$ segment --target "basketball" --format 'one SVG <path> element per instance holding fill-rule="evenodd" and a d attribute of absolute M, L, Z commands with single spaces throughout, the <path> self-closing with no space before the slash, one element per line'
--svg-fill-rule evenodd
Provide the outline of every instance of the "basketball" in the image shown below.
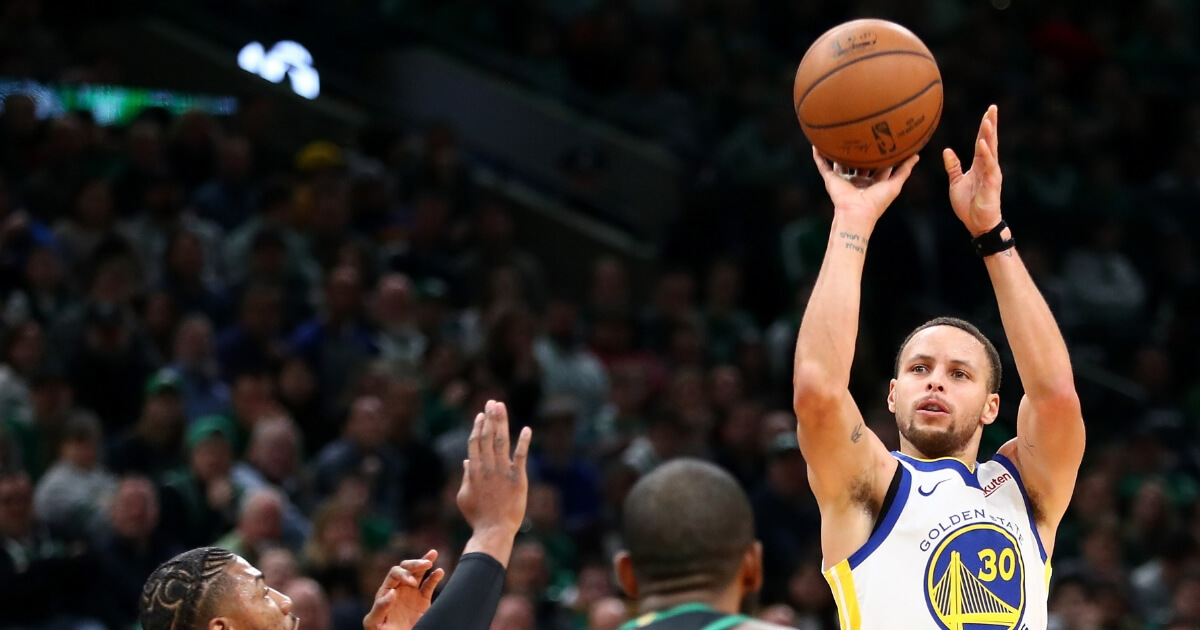
<path fill-rule="evenodd" d="M 895 23 L 877 19 L 861 19 L 844 23 L 827 31 L 812 44 L 800 62 L 795 78 L 793 95 L 796 114 L 804 134 L 823 156 L 841 165 L 858 169 L 877 169 L 896 165 L 920 150 L 928 141 L 939 123 L 943 104 L 943 92 L 940 72 L 932 53 L 914 33 Z"/>

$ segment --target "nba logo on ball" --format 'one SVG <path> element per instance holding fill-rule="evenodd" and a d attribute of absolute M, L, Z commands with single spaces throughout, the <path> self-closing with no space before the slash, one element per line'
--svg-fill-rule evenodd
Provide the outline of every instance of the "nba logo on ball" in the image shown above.
<path fill-rule="evenodd" d="M 872 132 L 874 136 L 881 155 L 886 155 L 896 150 L 896 144 L 889 127 L 887 121 L 881 121 L 872 126 Z"/>
<path fill-rule="evenodd" d="M 926 569 L 925 598 L 930 613 L 942 630 L 1014 630 L 1020 627 L 1025 608 L 1025 574 L 1023 561 L 1015 539 L 1009 532 L 991 523 L 979 523 L 960 528 L 944 538 L 931 555 Z"/>

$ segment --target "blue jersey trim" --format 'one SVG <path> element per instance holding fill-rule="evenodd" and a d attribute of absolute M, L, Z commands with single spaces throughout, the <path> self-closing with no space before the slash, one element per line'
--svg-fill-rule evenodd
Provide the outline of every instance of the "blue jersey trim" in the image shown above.
<path fill-rule="evenodd" d="M 911 489 L 911 473 L 903 463 L 898 461 L 897 465 L 901 470 L 901 479 L 894 499 L 886 514 L 882 515 L 882 520 L 879 525 L 863 546 L 853 553 L 847 560 L 850 570 L 854 569 L 862 563 L 876 549 L 887 539 L 903 511 Z"/>
<path fill-rule="evenodd" d="M 1032 533 L 1035 540 L 1044 563 L 1048 560 L 1048 556 L 1046 552 L 1039 534 L 1034 515 L 1034 511 L 1022 479 L 1013 462 L 1005 456 L 997 453 L 992 459 L 1001 464 L 1013 477 L 1022 496 L 1026 509 Z"/>
<path fill-rule="evenodd" d="M 982 490 L 975 472 L 978 468 L 977 463 L 973 470 L 961 461 L 951 458 L 942 458 L 934 460 L 917 459 L 894 450 L 893 455 L 911 465 L 914 469 L 924 472 L 933 472 L 945 470 L 950 470 L 958 473 L 966 485 L 973 488 Z"/>

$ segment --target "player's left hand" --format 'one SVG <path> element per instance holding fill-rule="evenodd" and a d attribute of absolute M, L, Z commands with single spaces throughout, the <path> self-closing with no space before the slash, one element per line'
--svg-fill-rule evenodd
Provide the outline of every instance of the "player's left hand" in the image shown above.
<path fill-rule="evenodd" d="M 430 550 L 421 559 L 406 560 L 391 569 L 378 590 L 372 608 L 363 620 L 364 630 L 410 630 L 430 607 L 433 593 L 445 573 L 443 569 L 436 569 L 422 582 L 425 575 L 432 567 L 438 556 L 437 550 Z"/>
<path fill-rule="evenodd" d="M 974 237 L 987 233 L 1001 222 L 1001 194 L 1002 176 L 998 159 L 998 108 L 992 104 L 983 117 L 975 144 L 975 153 L 969 170 L 964 173 L 959 159 L 952 149 L 946 148 L 943 152 L 944 163 L 949 179 L 949 196 L 954 212 Z"/>

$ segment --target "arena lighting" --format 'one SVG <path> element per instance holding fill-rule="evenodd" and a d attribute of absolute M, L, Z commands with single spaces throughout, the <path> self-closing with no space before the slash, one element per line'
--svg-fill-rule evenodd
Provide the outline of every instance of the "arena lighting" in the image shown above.
<path fill-rule="evenodd" d="M 238 64 L 240 68 L 275 83 L 280 83 L 286 75 L 289 80 L 293 92 L 307 99 L 314 99 L 319 95 L 320 85 L 318 72 L 312 67 L 313 58 L 310 52 L 297 42 L 286 40 L 277 42 L 268 52 L 258 41 L 251 42 L 242 48 L 238 55 Z"/>

